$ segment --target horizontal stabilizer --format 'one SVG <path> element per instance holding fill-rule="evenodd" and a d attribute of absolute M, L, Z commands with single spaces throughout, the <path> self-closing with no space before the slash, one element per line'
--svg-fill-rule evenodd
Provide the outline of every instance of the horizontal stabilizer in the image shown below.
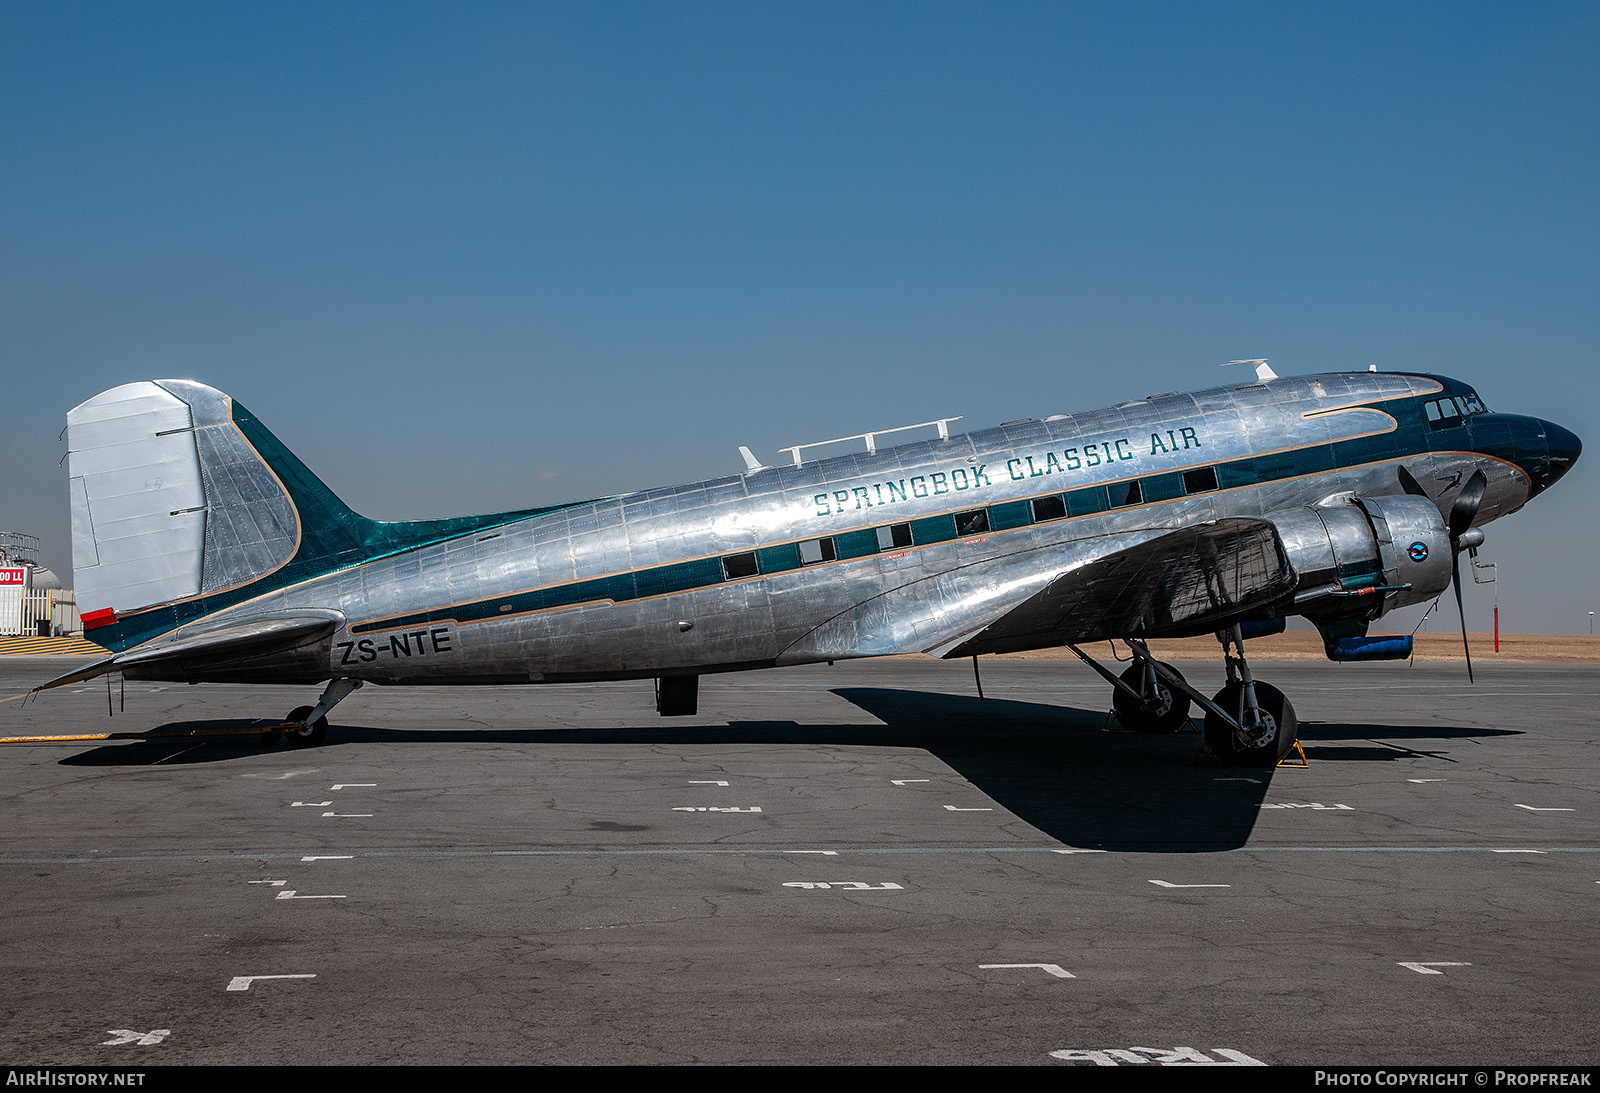
<path fill-rule="evenodd" d="M 171 635 L 81 667 L 35 689 L 45 690 L 91 679 L 116 671 L 134 670 L 145 676 L 151 669 L 181 669 L 187 674 L 204 674 L 206 669 L 224 666 L 237 660 L 293 649 L 331 635 L 344 619 L 334 611 L 306 611 L 243 619 L 229 623 L 176 631 Z"/>

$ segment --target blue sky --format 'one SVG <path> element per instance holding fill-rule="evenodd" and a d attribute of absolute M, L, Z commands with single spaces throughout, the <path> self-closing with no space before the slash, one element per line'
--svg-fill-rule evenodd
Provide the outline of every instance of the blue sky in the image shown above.
<path fill-rule="evenodd" d="M 1282 374 L 1378 367 L 1445 372 L 1475 384 L 1494 408 L 1551 417 L 1595 443 L 1600 297 L 1600 7 L 1590 3 L 879 4 L 875 3 L 0 4 L 0 459 L 0 528 L 42 535 L 46 564 L 71 569 L 61 428 L 67 408 L 105 388 L 139 378 L 194 377 L 231 393 L 285 440 L 353 507 L 376 518 L 426 517 L 597 496 L 739 470 L 738 444 L 770 459 L 780 446 L 951 415 L 975 427 L 1243 378 L 1220 362 L 1265 355 Z M 1548 496 L 1488 530 L 1508 630 L 1583 631 L 1600 601 L 1593 558 L 1600 511 L 1594 453 Z M 1474 589 L 1474 628 L 1487 628 L 1487 596 Z"/>

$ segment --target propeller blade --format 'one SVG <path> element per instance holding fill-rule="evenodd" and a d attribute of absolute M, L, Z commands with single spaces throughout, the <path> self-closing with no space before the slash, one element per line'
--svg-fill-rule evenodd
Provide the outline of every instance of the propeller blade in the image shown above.
<path fill-rule="evenodd" d="M 1470 655 L 1470 647 L 1467 636 L 1459 568 L 1459 551 L 1452 551 L 1452 583 L 1454 587 L 1460 620 L 1464 651 L 1469 675 L 1469 683 L 1475 683 Z"/>
<path fill-rule="evenodd" d="M 1461 489 L 1452 508 L 1448 523 L 1449 536 L 1453 544 L 1464 532 L 1469 529 L 1481 503 L 1488 481 L 1481 470 L 1476 470 Z"/>
<path fill-rule="evenodd" d="M 1426 491 L 1412 474 L 1407 469 L 1404 465 L 1398 465 L 1398 479 L 1405 494 L 1428 498 Z"/>

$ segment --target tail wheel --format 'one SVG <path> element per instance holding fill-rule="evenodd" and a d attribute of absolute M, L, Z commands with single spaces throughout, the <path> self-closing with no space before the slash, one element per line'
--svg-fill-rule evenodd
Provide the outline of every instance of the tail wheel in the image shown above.
<path fill-rule="evenodd" d="M 1119 720 L 1128 728 L 1138 733 L 1169 733 L 1177 731 L 1188 719 L 1191 701 L 1187 693 L 1170 685 L 1159 674 L 1154 677 L 1154 693 L 1142 699 L 1136 699 L 1118 688 L 1113 690 L 1113 707 Z M 1137 663 L 1122 673 L 1120 680 L 1135 691 L 1143 691 L 1143 666 Z M 1172 666 L 1163 662 L 1158 662 L 1162 668 L 1178 678 L 1184 678 Z"/>
<path fill-rule="evenodd" d="M 293 724 L 283 731 L 284 738 L 290 745 L 298 747 L 309 747 L 321 745 L 326 739 L 329 725 L 325 716 L 318 718 L 315 722 L 307 723 L 306 719 L 315 709 L 309 705 L 296 708 L 284 719 Z"/>
<path fill-rule="evenodd" d="M 1223 764 L 1233 766 L 1257 767 L 1273 767 L 1290 753 L 1297 737 L 1297 718 L 1292 705 L 1282 692 L 1268 684 L 1256 681 L 1254 687 L 1258 708 L 1263 717 L 1270 721 L 1271 735 L 1253 746 L 1238 740 L 1235 729 L 1211 712 L 1207 713 L 1204 724 L 1205 743 Z M 1243 684 L 1232 681 L 1213 697 L 1216 705 L 1238 718 L 1243 716 Z"/>

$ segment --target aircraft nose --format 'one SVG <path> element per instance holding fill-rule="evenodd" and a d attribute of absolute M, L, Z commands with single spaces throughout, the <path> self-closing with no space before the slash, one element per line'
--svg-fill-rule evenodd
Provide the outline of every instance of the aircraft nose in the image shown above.
<path fill-rule="evenodd" d="M 1543 481 L 1537 484 L 1535 493 L 1546 489 L 1569 471 L 1582 452 L 1582 442 L 1575 434 L 1564 428 L 1551 422 L 1539 420 L 1547 439 L 1548 455 L 1544 465 Z"/>
<path fill-rule="evenodd" d="M 1528 478 L 1530 499 L 1550 487 L 1568 471 L 1581 453 L 1582 445 L 1579 437 L 1563 427 L 1538 418 L 1499 414 L 1485 414 L 1473 419 L 1472 425 L 1475 448 L 1483 453 L 1516 465 Z"/>

